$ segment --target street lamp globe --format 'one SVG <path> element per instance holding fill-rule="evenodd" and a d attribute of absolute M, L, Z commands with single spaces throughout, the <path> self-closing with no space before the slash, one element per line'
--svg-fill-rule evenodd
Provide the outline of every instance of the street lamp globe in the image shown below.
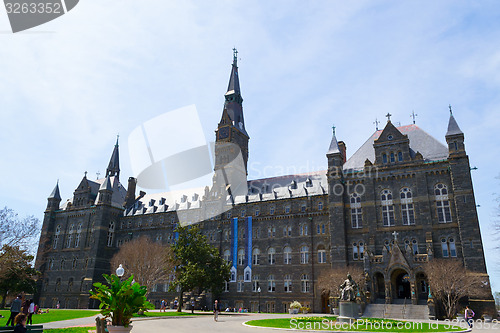
<path fill-rule="evenodd" d="M 123 269 L 122 264 L 120 264 L 116 271 L 116 275 L 119 277 L 122 277 L 124 274 L 124 267 Z"/>

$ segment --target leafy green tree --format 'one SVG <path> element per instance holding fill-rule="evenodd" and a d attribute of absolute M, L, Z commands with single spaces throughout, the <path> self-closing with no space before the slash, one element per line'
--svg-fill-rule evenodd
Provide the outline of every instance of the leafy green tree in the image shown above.
<path fill-rule="evenodd" d="M 196 290 L 194 289 L 209 291 L 216 297 L 222 292 L 225 281 L 228 281 L 230 277 L 230 266 L 220 255 L 218 249 L 209 244 L 206 237 L 200 233 L 200 229 L 196 226 L 179 226 L 175 230 L 179 235 L 175 243 L 171 248 L 172 252 L 171 260 L 175 266 L 175 279 L 170 287 L 171 291 L 178 289 L 180 293 L 178 310 L 180 313 L 182 306 L 182 296 L 183 292 Z"/>
<path fill-rule="evenodd" d="M 39 274 L 32 266 L 34 256 L 27 253 L 27 251 L 21 249 L 17 246 L 4 245 L 0 251 L 0 294 L 2 297 L 0 307 L 4 308 L 7 295 L 20 292 L 34 293 L 36 290 L 36 282 L 35 280 Z"/>

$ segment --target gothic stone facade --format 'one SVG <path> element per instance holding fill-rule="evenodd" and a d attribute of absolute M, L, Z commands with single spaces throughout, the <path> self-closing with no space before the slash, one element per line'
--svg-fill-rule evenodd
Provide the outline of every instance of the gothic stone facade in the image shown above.
<path fill-rule="evenodd" d="M 54 307 L 57 303 L 66 308 L 96 308 L 88 292 L 94 282 L 102 280 L 102 274 L 114 271 L 109 261 L 124 242 L 145 235 L 156 241 L 171 245 L 175 240 L 174 229 L 180 220 L 204 220 L 199 224 L 209 240 L 232 265 L 232 275 L 221 298 L 224 306 L 247 308 L 251 311 L 284 312 L 290 302 L 297 300 L 317 312 L 328 312 L 328 301 L 318 284 L 318 277 L 332 267 L 359 266 L 367 273 L 372 302 L 380 301 L 389 303 L 406 298 L 415 304 L 427 301 L 429 289 L 422 265 L 433 258 L 460 258 L 468 269 L 482 275 L 488 281 L 469 165 L 464 144 L 464 136 L 451 112 L 445 146 L 415 125 L 396 127 L 389 120 L 383 130 L 377 131 L 346 161 L 346 144 L 337 141 L 334 132 L 327 155 L 328 170 L 308 174 L 294 175 L 248 181 L 248 192 L 234 191 L 228 198 L 219 191 L 216 180 L 212 188 L 175 198 L 171 195 L 136 193 L 136 179 L 129 178 L 127 191 L 119 182 L 118 142 L 114 149 L 105 178 L 93 181 L 84 177 L 71 198 L 62 204 L 58 185 L 48 199 L 36 264 L 36 268 L 42 272 L 37 296 L 42 307 Z M 225 146 L 229 143 L 236 146 L 243 156 L 244 168 L 228 170 L 246 178 L 249 136 L 245 129 L 236 57 L 233 64 L 222 116 L 216 132 L 216 172 L 236 154 Z M 162 299 L 172 301 L 178 295 L 167 292 L 168 281 L 152 290 L 150 297 L 156 302 Z M 476 307 L 492 306 L 492 300 L 478 301 Z M 214 208 L 225 212 L 213 217 Z"/>

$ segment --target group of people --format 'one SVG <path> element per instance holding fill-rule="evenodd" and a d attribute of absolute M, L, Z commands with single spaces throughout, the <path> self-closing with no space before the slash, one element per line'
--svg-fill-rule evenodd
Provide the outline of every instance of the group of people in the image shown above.
<path fill-rule="evenodd" d="M 26 324 L 32 325 L 32 317 L 34 313 L 38 310 L 32 298 L 23 302 L 22 295 L 18 295 L 12 302 L 10 310 L 11 313 L 6 325 L 16 326 L 14 332 L 26 332 Z"/>

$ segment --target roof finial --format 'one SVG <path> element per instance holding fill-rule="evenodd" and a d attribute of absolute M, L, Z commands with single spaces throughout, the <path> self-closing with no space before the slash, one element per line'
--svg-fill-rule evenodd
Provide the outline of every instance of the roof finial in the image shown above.
<path fill-rule="evenodd" d="M 85 171 L 84 173 L 85 179 L 87 176 L 87 171 Z"/>
<path fill-rule="evenodd" d="M 379 130 L 378 125 L 380 122 L 381 121 L 378 121 L 377 117 L 374 122 L 372 123 L 376 125 L 376 131 L 378 131 Z"/>
<path fill-rule="evenodd" d="M 336 127 L 335 125 L 332 125 L 333 135 L 335 135 Z"/>
<path fill-rule="evenodd" d="M 451 104 L 449 104 L 450 115 L 453 115 L 452 110 Z"/>
<path fill-rule="evenodd" d="M 119 134 L 117 134 L 117 137 L 116 146 L 118 146 L 119 136 Z"/>
<path fill-rule="evenodd" d="M 98 170 L 96 173 L 97 178 L 95 179 L 99 179 L 100 173 Z"/>
<path fill-rule="evenodd" d="M 237 62 L 237 56 L 238 52 L 236 48 L 234 46 L 233 51 L 233 63 L 236 64 Z"/>
<path fill-rule="evenodd" d="M 419 114 L 415 114 L 413 109 L 412 112 L 411 116 L 413 119 L 413 124 L 415 124 L 415 120 L 418 115 Z"/>
<path fill-rule="evenodd" d="M 393 115 L 389 113 L 387 113 L 386 116 L 388 118 L 388 122 L 390 122 L 390 117 Z"/>

